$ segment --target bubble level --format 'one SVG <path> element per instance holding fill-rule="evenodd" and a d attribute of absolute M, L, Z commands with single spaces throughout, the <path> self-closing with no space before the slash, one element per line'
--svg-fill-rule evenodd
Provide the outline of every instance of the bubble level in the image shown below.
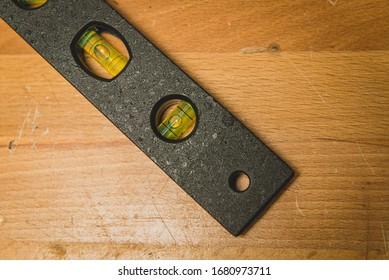
<path fill-rule="evenodd" d="M 192 127 L 196 120 L 196 114 L 191 104 L 185 101 L 181 101 L 168 115 L 158 127 L 158 130 L 161 135 L 167 139 L 172 140 L 178 140 L 182 138 L 182 134 L 186 132 L 188 129 Z"/>
<path fill-rule="evenodd" d="M 114 77 L 116 76 L 124 69 L 128 62 L 128 59 L 120 53 L 112 46 L 101 36 L 100 36 L 96 30 L 90 29 L 83 34 L 78 42 L 78 45 L 93 58 L 108 72 Z"/>

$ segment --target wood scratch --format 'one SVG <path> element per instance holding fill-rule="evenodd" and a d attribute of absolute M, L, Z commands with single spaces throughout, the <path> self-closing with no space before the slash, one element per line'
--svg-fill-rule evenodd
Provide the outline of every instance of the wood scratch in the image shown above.
<path fill-rule="evenodd" d="M 156 206 L 154 199 L 153 195 L 152 197 L 151 195 L 151 199 L 155 209 L 157 212 L 159 216 L 159 218 L 162 222 L 165 227 L 170 235 L 174 241 L 177 246 L 177 242 L 170 230 L 168 226 L 166 224 L 164 220 L 157 207 Z"/>
<path fill-rule="evenodd" d="M 295 197 L 295 201 L 296 207 L 302 216 L 306 216 L 305 215 L 299 206 L 297 195 L 296 193 Z"/>
<path fill-rule="evenodd" d="M 355 143 L 356 143 L 361 155 L 368 168 L 372 171 L 372 175 L 375 175 L 375 171 L 372 167 L 368 162 L 364 154 L 356 137 L 354 136 Z"/>
<path fill-rule="evenodd" d="M 27 120 L 28 122 L 30 117 L 31 111 L 30 109 L 26 115 L 24 119 L 20 129 L 19 128 L 18 136 L 16 142 L 17 146 L 19 144 L 21 139 L 23 135 L 24 128 L 27 122 Z"/>
<path fill-rule="evenodd" d="M 31 132 L 34 133 L 38 126 L 37 123 L 37 119 L 40 117 L 39 106 L 40 105 L 36 105 L 34 114 L 32 124 Z"/>
<path fill-rule="evenodd" d="M 381 222 L 381 226 L 383 237 L 385 251 L 385 255 L 387 259 L 389 257 L 387 244 L 385 231 L 384 228 L 383 224 Z"/>
<path fill-rule="evenodd" d="M 337 4 L 338 0 L 326 0 L 334 6 Z"/>
<path fill-rule="evenodd" d="M 282 57 L 287 60 L 290 64 L 294 66 L 294 67 L 303 78 L 309 83 L 321 100 L 324 104 L 327 104 L 323 97 L 316 88 L 311 81 L 301 70 L 298 66 L 285 55 L 283 55 L 281 54 Z"/>
<path fill-rule="evenodd" d="M 45 128 L 47 129 L 45 131 L 41 133 L 41 135 L 34 139 L 36 140 L 33 141 L 32 148 L 35 149 L 36 147 L 36 145 L 39 139 L 49 134 L 49 128 Z"/>
<path fill-rule="evenodd" d="M 298 192 L 302 190 L 302 189 L 299 184 L 295 183 L 297 184 L 295 184 L 298 189 L 298 191 L 293 191 L 295 194 L 295 204 L 298 211 L 302 216 L 305 216 L 304 212 L 302 210 L 299 206 L 298 197 Z"/>
<path fill-rule="evenodd" d="M 157 195 L 159 196 L 163 191 L 167 191 L 165 189 L 166 186 L 170 181 L 171 180 L 170 177 L 167 177 L 165 181 L 160 185 L 158 185 L 159 187 L 159 191 Z M 149 184 L 151 187 L 151 183 L 149 180 Z M 148 177 L 149 179 L 149 176 Z"/>

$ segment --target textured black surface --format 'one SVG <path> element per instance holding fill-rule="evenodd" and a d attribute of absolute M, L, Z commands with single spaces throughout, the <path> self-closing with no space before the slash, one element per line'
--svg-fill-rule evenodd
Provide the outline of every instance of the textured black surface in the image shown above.
<path fill-rule="evenodd" d="M 18 7 L 10 0 L 2 0 L 0 6 L 1 17 L 34 48 L 115 125 L 233 235 L 237 235 L 244 231 L 291 179 L 294 173 L 285 163 L 199 86 L 156 48 L 103 0 L 51 0 L 38 10 L 25 10 Z M 76 34 L 86 25 L 94 21 L 105 23 L 117 30 L 127 40 L 132 52 L 132 61 L 120 76 L 109 82 L 96 79 L 87 74 L 74 60 L 70 49 L 70 45 Z M 188 140 L 177 143 L 168 143 L 157 137 L 150 125 L 150 114 L 157 101 L 166 96 L 176 94 L 188 97 L 198 109 L 198 129 Z M 249 175 L 251 182 L 250 188 L 241 194 L 229 187 L 228 178 L 236 171 L 244 171 Z"/>

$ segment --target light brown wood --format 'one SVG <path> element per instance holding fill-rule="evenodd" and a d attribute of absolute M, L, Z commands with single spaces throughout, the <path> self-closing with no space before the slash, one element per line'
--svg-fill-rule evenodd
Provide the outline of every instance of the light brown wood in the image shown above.
<path fill-rule="evenodd" d="M 297 171 L 297 178 L 246 234 L 237 238 L 230 235 L 109 122 L 25 42 L 1 20 L 0 27 L 0 259 L 295 259 L 389 259 L 389 47 L 389 2 L 357 0 L 285 1 L 110 1 L 112 5 L 283 158 Z"/>

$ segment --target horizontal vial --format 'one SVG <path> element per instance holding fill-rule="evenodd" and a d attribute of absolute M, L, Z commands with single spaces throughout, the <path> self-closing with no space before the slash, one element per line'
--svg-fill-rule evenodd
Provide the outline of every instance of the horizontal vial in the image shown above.
<path fill-rule="evenodd" d="M 196 120 L 196 114 L 191 104 L 185 101 L 181 101 L 164 119 L 161 124 L 158 125 L 158 130 L 161 135 L 165 138 L 171 140 L 177 140 L 181 139 L 183 134 L 188 130 L 193 127 Z"/>
<path fill-rule="evenodd" d="M 84 32 L 78 42 L 79 47 L 80 47 L 96 61 L 109 73 L 114 77 L 118 75 L 126 66 L 129 60 L 123 55 L 119 52 L 109 43 L 94 29 L 91 29 Z"/>

